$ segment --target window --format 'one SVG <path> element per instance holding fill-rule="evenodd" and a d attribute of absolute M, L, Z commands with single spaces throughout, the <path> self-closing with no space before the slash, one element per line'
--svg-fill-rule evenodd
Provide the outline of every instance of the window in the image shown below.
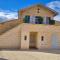
<path fill-rule="evenodd" d="M 49 20 L 49 24 L 52 25 L 56 24 L 55 23 L 55 21 L 53 20 Z"/>
<path fill-rule="evenodd" d="M 24 40 L 27 40 L 27 36 L 26 37 L 25 35 Z"/>
<path fill-rule="evenodd" d="M 30 16 L 27 15 L 24 17 L 24 21 L 25 23 L 29 23 L 30 20 Z"/>
<path fill-rule="evenodd" d="M 51 17 L 47 17 L 49 21 L 50 26 L 51 25 L 54 25 L 55 23 L 55 21 L 50 19 L 52 18 Z"/>
<path fill-rule="evenodd" d="M 27 23 L 39 24 L 43 24 L 43 17 L 39 16 L 30 16 L 26 15 L 24 18 L 24 22 Z"/>
<path fill-rule="evenodd" d="M 44 41 L 44 36 L 41 36 L 41 41 Z"/>
<path fill-rule="evenodd" d="M 35 19 L 35 23 L 38 24 L 42 24 L 43 22 L 43 18 L 40 16 L 36 16 Z"/>

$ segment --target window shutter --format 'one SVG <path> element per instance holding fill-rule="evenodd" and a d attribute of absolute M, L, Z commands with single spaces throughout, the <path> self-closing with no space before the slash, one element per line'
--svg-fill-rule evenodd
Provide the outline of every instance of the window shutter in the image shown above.
<path fill-rule="evenodd" d="M 55 23 L 55 21 L 53 20 L 49 20 L 49 24 L 54 25 Z"/>
<path fill-rule="evenodd" d="M 26 23 L 29 23 L 30 21 L 30 16 L 26 15 L 24 18 L 24 22 Z"/>
<path fill-rule="evenodd" d="M 55 24 L 55 20 L 52 20 L 51 17 L 47 17 L 47 21 L 48 23 L 48 20 L 50 25 L 54 25 Z"/>

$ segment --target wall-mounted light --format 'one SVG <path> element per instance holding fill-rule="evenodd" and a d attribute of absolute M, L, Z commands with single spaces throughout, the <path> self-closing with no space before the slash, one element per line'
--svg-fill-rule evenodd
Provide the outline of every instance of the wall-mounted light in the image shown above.
<path fill-rule="evenodd" d="M 24 40 L 27 40 L 27 36 L 24 36 Z"/>
<path fill-rule="evenodd" d="M 44 36 L 41 36 L 41 41 L 44 41 Z"/>

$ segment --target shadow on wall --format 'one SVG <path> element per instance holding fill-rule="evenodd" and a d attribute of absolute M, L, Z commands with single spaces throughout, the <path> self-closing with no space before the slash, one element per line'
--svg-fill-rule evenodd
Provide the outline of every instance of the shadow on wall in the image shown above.
<path fill-rule="evenodd" d="M 7 60 L 9 59 L 1 58 L 0 59 L 1 60 Z"/>

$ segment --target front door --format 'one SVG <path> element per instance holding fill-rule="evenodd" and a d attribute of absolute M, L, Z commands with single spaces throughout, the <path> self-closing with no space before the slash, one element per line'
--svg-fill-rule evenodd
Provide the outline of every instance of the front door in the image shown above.
<path fill-rule="evenodd" d="M 37 37 L 37 32 L 30 32 L 30 36 L 29 47 L 34 49 L 35 47 L 36 49 Z"/>

